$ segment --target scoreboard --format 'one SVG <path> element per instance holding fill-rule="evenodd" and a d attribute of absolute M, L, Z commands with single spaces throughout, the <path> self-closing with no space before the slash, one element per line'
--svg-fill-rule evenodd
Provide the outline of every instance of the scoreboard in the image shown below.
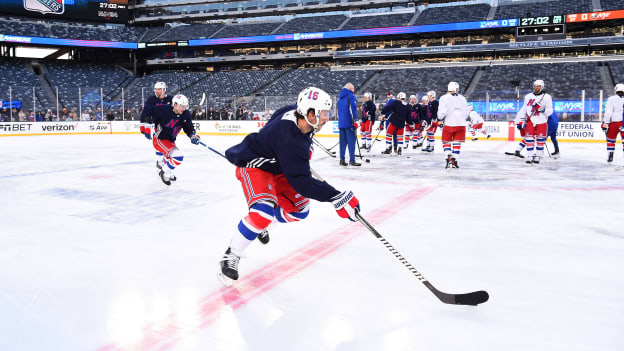
<path fill-rule="evenodd" d="M 128 23 L 128 0 L 0 0 L 0 14 L 10 14 L 31 17 L 60 20 L 77 20 L 116 23 Z"/>
<path fill-rule="evenodd" d="M 565 25 L 565 15 L 552 15 L 548 16 L 525 17 L 519 19 L 519 24 L 516 30 L 516 39 L 525 39 L 532 40 L 537 37 L 550 38 L 564 38 L 566 30 Z"/>

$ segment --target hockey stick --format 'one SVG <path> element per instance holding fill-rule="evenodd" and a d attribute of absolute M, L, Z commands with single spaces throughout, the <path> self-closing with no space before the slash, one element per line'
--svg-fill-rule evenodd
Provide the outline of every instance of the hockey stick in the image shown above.
<path fill-rule="evenodd" d="M 489 294 L 483 290 L 460 294 L 449 294 L 438 290 L 391 245 L 371 224 L 366 221 L 360 213 L 356 211 L 355 216 L 375 237 L 379 239 L 386 248 L 405 266 L 441 301 L 446 304 L 467 305 L 476 306 L 489 300 Z M 325 181 L 317 172 L 310 168 L 312 175 L 320 181 Z"/>
<path fill-rule="evenodd" d="M 199 105 L 200 106 L 202 106 L 205 100 L 205 93 L 202 93 L 202 97 L 200 102 Z"/>
<path fill-rule="evenodd" d="M 335 152 L 330 151 L 330 150 L 325 147 L 318 141 L 313 137 L 312 136 L 312 140 L 314 143 L 316 145 L 322 150 L 330 156 L 334 158 L 336 158 Z"/>
<path fill-rule="evenodd" d="M 380 134 L 382 130 L 381 127 L 380 129 L 381 125 L 382 124 L 380 124 L 380 128 L 379 126 L 378 129 L 378 133 L 374 140 L 372 142 L 370 146 L 367 151 L 369 153 L 372 148 L 373 144 L 374 146 L 375 141 L 379 140 L 377 139 Z M 382 120 L 380 120 L 380 123 L 385 122 Z"/>
<path fill-rule="evenodd" d="M 337 142 L 337 143 L 332 146 L 333 147 L 331 147 L 327 149 L 331 151 L 333 148 L 334 148 L 339 145 L 339 142 Z"/>
<path fill-rule="evenodd" d="M 199 144 L 205 147 L 219 155 L 223 157 L 224 158 L 226 158 L 225 155 L 224 155 L 218 151 L 209 146 L 204 143 L 200 141 Z"/>

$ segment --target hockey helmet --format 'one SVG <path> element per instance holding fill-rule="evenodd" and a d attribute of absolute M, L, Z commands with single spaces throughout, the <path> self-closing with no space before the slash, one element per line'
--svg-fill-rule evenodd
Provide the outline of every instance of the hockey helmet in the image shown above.
<path fill-rule="evenodd" d="M 189 105 L 189 103 L 187 97 L 181 94 L 177 94 L 179 95 L 174 96 L 172 100 L 172 106 L 173 104 L 175 107 L 176 103 L 179 107 L 181 105 L 185 107 L 185 109 L 187 109 Z"/>
<path fill-rule="evenodd" d="M 537 93 L 541 93 L 544 89 L 545 88 L 544 81 L 542 80 L 535 80 L 533 83 L 533 85 L 534 89 L 535 87 L 540 86 L 539 92 L 538 90 Z"/>
<path fill-rule="evenodd" d="M 154 91 L 156 91 L 156 89 L 162 89 L 162 94 L 165 94 L 166 90 L 166 83 L 161 81 L 154 83 Z"/>
<path fill-rule="evenodd" d="M 456 82 L 449 82 L 448 87 L 448 92 L 451 92 L 458 93 L 459 89 L 459 84 Z"/>
<path fill-rule="evenodd" d="M 616 84 L 614 90 L 614 91 L 617 95 L 618 92 L 624 92 L 624 84 L 620 83 L 621 84 Z"/>
<path fill-rule="evenodd" d="M 365 92 L 364 95 L 365 98 L 372 99 L 372 93 L 370 92 Z"/>
<path fill-rule="evenodd" d="M 430 97 L 433 97 L 435 100 L 436 96 L 436 92 L 434 91 L 430 91 L 426 94 Z"/>
<path fill-rule="evenodd" d="M 414 102 L 418 101 L 417 100 L 417 96 L 412 94 L 413 95 L 410 95 L 409 100 L 411 103 L 413 98 Z"/>
<path fill-rule="evenodd" d="M 324 91 L 315 87 L 308 87 L 299 93 L 297 101 L 297 112 L 302 115 L 308 124 L 313 128 L 315 132 L 320 129 L 319 124 L 321 117 L 321 111 L 329 111 L 332 105 L 332 98 Z M 307 116 L 309 109 L 313 110 L 317 120 L 314 124 L 309 121 Z"/>
<path fill-rule="evenodd" d="M 397 99 L 405 101 L 403 100 L 406 100 L 406 93 L 402 92 L 399 92 L 397 95 Z"/>

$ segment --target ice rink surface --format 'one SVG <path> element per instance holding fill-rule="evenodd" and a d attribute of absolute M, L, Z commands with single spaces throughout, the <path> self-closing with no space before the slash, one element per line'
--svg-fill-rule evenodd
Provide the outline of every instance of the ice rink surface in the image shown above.
<path fill-rule="evenodd" d="M 247 207 L 232 165 L 209 150 L 191 144 L 185 135 L 179 136 L 178 145 L 186 157 L 177 171 L 178 181 L 168 188 L 158 178 L 151 143 L 138 135 L 29 136 L 0 138 L 2 194 L 0 200 L 0 350 L 310 350 L 442 350 L 571 351 L 624 350 L 624 232 L 621 228 L 624 171 L 614 170 L 623 164 L 621 146 L 618 142 L 614 165 L 607 165 L 605 145 L 561 143 L 561 160 L 546 159 L 538 166 L 527 166 L 524 161 L 502 153 L 515 149 L 515 143 L 495 141 L 468 142 L 463 146 L 458 170 L 446 171 L 439 140 L 434 155 L 410 149 L 400 157 L 382 157 L 383 142 L 377 142 L 361 168 L 338 168 L 338 161 L 317 149 L 312 162 L 313 168 L 338 190 L 352 189 L 360 201 L 363 216 L 438 289 L 452 294 L 487 289 L 491 300 L 477 307 L 441 304 L 361 223 L 352 223 L 338 217 L 330 204 L 313 202 L 309 218 L 299 223 L 275 226 L 268 246 L 253 242 L 240 264 L 241 279 L 228 290 L 216 278 L 217 264 Z M 203 141 L 221 152 L 243 137 L 203 136 Z M 328 148 L 338 139 L 320 138 Z"/>

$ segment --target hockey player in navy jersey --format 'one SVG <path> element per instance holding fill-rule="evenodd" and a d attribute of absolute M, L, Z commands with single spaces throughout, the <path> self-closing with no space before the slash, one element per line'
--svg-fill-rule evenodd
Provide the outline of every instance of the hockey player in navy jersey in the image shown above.
<path fill-rule="evenodd" d="M 372 142 L 372 129 L 374 124 L 376 120 L 376 107 L 372 100 L 372 93 L 366 92 L 364 95 L 364 99 L 365 101 L 362 106 L 361 124 L 362 144 L 362 149 L 370 149 Z"/>
<path fill-rule="evenodd" d="M 433 152 L 435 144 L 435 139 L 434 137 L 438 127 L 438 123 L 437 118 L 439 102 L 436 98 L 436 91 L 429 91 L 427 94 L 429 102 L 427 111 L 427 118 L 428 126 L 426 130 L 427 132 L 427 147 L 422 149 L 422 151 L 427 152 Z"/>
<path fill-rule="evenodd" d="M 411 116 L 411 111 L 406 102 L 406 95 L 403 91 L 397 94 L 397 99 L 392 101 L 385 106 L 384 107 L 381 112 L 385 114 L 390 112 L 389 119 L 390 123 L 386 131 L 386 150 L 381 153 L 384 154 L 391 154 L 392 152 L 393 136 L 396 135 L 397 141 L 397 145 L 394 149 L 398 156 L 402 154 L 404 131 L 406 123 L 411 124 L 415 123 Z"/>
<path fill-rule="evenodd" d="M 167 105 L 171 105 L 172 97 L 166 94 L 166 84 L 163 82 L 156 82 L 154 86 L 154 95 L 150 96 L 145 102 L 143 109 L 140 116 L 140 131 L 147 139 L 151 140 L 154 130 L 154 125 L 152 120 L 153 108 L 156 106 Z"/>
<path fill-rule="evenodd" d="M 153 145 L 156 150 L 156 154 L 161 158 L 156 162 L 159 169 L 159 175 L 162 181 L 167 185 L 171 185 L 171 181 L 177 181 L 173 170 L 182 163 L 184 157 L 175 144 L 176 138 L 179 132 L 183 129 L 193 144 L 199 144 L 200 138 L 196 133 L 192 122 L 190 113 L 187 109 L 189 105 L 188 99 L 184 95 L 178 94 L 172 98 L 172 105 L 159 105 L 153 107 L 152 118 L 155 127 L 155 131 L 153 137 Z"/>
<path fill-rule="evenodd" d="M 419 118 L 420 104 L 417 103 L 417 96 L 412 94 L 409 98 L 409 103 L 408 107 L 410 108 L 411 117 L 414 122 L 413 124 L 407 124 L 405 128 L 405 148 L 407 149 L 409 146 L 410 139 L 413 141 L 413 150 L 422 145 L 422 139 L 421 126 Z"/>
<path fill-rule="evenodd" d="M 267 228 L 275 221 L 282 223 L 295 222 L 305 219 L 310 211 L 310 198 L 322 202 L 331 202 L 340 217 L 356 221 L 355 213 L 359 210 L 359 201 L 351 191 L 340 192 L 327 183 L 312 177 L 310 166 L 312 135 L 323 127 L 329 119 L 329 113 L 332 103 L 331 97 L 325 92 L 315 87 L 309 87 L 299 93 L 296 105 L 283 107 L 275 112 L 265 126 L 258 132 L 247 135 L 241 143 L 231 147 L 225 153 L 227 159 L 236 166 L 236 176 L 241 183 L 248 207 L 248 213 L 241 220 L 220 263 L 219 277 L 227 287 L 239 277 L 238 264 L 246 248 L 257 238 L 264 244 L 269 240 Z"/>

